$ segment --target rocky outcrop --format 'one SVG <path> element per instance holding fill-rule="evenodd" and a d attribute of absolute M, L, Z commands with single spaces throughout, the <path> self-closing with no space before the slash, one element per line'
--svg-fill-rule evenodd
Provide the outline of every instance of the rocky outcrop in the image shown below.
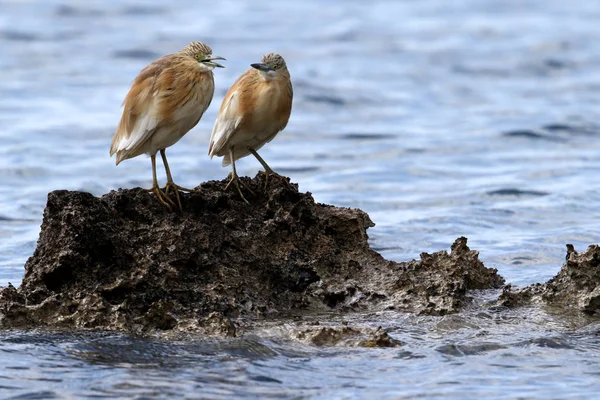
<path fill-rule="evenodd" d="M 542 304 L 548 306 L 552 311 L 565 312 L 579 311 L 589 315 L 600 315 L 600 246 L 591 244 L 584 253 L 577 253 L 572 245 L 568 244 L 567 249 L 566 261 L 557 275 L 544 284 L 537 283 L 523 288 L 516 288 L 509 285 L 505 288 L 498 301 L 500 305 L 511 307 L 527 306 L 533 304 Z"/>
<path fill-rule="evenodd" d="M 314 203 L 311 193 L 299 193 L 296 186 L 283 179 L 271 178 L 266 189 L 263 174 L 253 178 L 242 178 L 249 204 L 242 201 L 235 190 L 226 188 L 227 180 L 202 183 L 194 193 L 182 195 L 183 212 L 172 212 L 160 205 L 153 195 L 142 189 L 113 191 L 99 198 L 83 192 L 57 191 L 49 193 L 37 247 L 25 266 L 25 276 L 19 289 L 10 286 L 0 289 L 0 326 L 7 328 L 26 328 L 44 326 L 74 329 L 103 329 L 136 332 L 163 331 L 190 331 L 219 336 L 233 336 L 241 334 L 235 318 L 268 318 L 286 313 L 331 310 L 338 312 L 391 309 L 434 315 L 454 313 L 469 302 L 469 290 L 495 288 L 503 286 L 503 279 L 492 269 L 485 268 L 478 258 L 478 252 L 468 249 L 465 238 L 458 238 L 449 252 L 423 253 L 419 260 L 401 263 L 386 260 L 369 247 L 366 230 L 375 225 L 363 211 Z"/>

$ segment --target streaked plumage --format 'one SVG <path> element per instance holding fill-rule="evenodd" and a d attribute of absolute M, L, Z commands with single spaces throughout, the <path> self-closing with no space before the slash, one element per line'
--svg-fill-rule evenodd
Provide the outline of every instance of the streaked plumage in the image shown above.
<path fill-rule="evenodd" d="M 262 158 L 255 152 L 275 137 L 287 125 L 292 109 L 293 90 L 289 72 L 283 57 L 274 53 L 264 55 L 260 63 L 252 64 L 250 69 L 240 76 L 226 94 L 213 129 L 209 146 L 209 156 L 223 156 L 222 166 L 232 165 L 233 174 L 232 179 L 243 197 L 240 190 L 235 165 L 235 161 L 250 154 L 254 155 L 264 167 L 268 179 L 268 174 L 275 174 Z"/>
<path fill-rule="evenodd" d="M 165 149 L 174 144 L 197 124 L 211 102 L 214 91 L 214 79 L 212 69 L 222 66 L 212 61 L 224 58 L 212 56 L 212 48 L 200 42 L 192 42 L 179 52 L 162 57 L 145 67 L 133 82 L 132 86 L 123 103 L 124 109 L 122 117 L 111 143 L 110 156 L 116 154 L 116 165 L 124 160 L 146 153 L 152 158 L 153 172 L 153 186 L 152 191 L 156 193 L 162 203 L 168 206 L 172 202 L 167 195 L 170 188 L 174 189 L 180 207 L 178 190 L 186 190 L 173 183 L 166 157 Z M 163 193 L 159 188 L 156 177 L 155 156 L 160 150 L 167 175 L 167 184 Z"/>

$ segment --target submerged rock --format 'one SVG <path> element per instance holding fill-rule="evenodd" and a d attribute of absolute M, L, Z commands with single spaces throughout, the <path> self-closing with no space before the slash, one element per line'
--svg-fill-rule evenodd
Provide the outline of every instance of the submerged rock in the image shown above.
<path fill-rule="evenodd" d="M 577 253 L 572 245 L 567 244 L 567 250 L 566 261 L 557 275 L 544 284 L 537 283 L 523 288 L 516 288 L 509 285 L 505 288 L 498 301 L 500 305 L 511 307 L 525 306 L 538 303 L 545 304 L 555 310 L 560 312 L 576 310 L 591 315 L 600 315 L 600 246 L 591 244 L 584 253 Z"/>
<path fill-rule="evenodd" d="M 389 336 L 387 332 L 380 327 L 376 328 L 343 326 L 327 326 L 323 327 L 317 326 L 294 330 L 290 333 L 294 339 L 310 345 L 328 347 L 332 346 L 355 347 L 398 347 L 402 345 L 401 342 Z"/>
<path fill-rule="evenodd" d="M 273 177 L 265 190 L 263 174 L 253 178 L 242 178 L 250 204 L 244 203 L 233 188 L 226 190 L 227 180 L 204 182 L 194 193 L 182 195 L 183 213 L 170 212 L 156 201 L 155 196 L 142 189 L 117 190 L 98 198 L 86 192 L 58 191 L 49 193 L 37 247 L 25 266 L 25 276 L 19 289 L 10 286 L 0 289 L 0 327 L 23 328 L 46 326 L 73 329 L 101 329 L 146 332 L 159 330 L 191 331 L 220 336 L 240 335 L 235 318 L 264 318 L 300 310 L 344 310 L 395 309 L 433 315 L 458 312 L 469 301 L 468 290 L 500 287 L 504 282 L 495 269 L 487 269 L 478 259 L 478 253 L 467 248 L 467 238 L 458 238 L 449 253 L 422 254 L 420 260 L 403 263 L 388 261 L 369 247 L 366 230 L 375 225 L 363 211 L 314 203 L 311 193 L 298 193 L 297 186 Z"/>

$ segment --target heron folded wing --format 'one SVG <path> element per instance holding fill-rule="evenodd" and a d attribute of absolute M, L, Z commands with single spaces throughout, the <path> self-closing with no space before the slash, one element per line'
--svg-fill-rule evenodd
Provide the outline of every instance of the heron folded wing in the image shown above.
<path fill-rule="evenodd" d="M 113 140 L 111 148 L 111 155 L 117 152 L 117 164 L 121 161 L 125 159 L 137 156 L 143 152 L 142 148 L 147 142 L 156 130 L 160 121 L 160 99 L 155 93 L 147 91 L 137 94 L 137 102 L 132 102 L 128 96 L 125 102 L 125 110 L 121 122 Z"/>
<path fill-rule="evenodd" d="M 114 152 L 117 152 L 117 163 L 121 160 L 139 155 L 144 152 L 141 148 L 146 144 L 156 130 L 159 120 L 151 108 L 148 113 L 141 115 L 138 119 L 129 135 L 122 135 L 120 139 L 115 144 Z"/>
<path fill-rule="evenodd" d="M 235 91 L 225 99 L 214 125 L 210 140 L 209 151 L 209 155 L 211 158 L 215 155 L 219 154 L 225 147 L 227 142 L 238 126 L 243 116 L 240 115 L 238 108 L 238 95 Z"/>

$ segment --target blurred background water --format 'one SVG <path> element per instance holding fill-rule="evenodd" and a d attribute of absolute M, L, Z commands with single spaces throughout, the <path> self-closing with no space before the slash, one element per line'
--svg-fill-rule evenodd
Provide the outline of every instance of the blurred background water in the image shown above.
<path fill-rule="evenodd" d="M 600 233 L 600 123 L 600 2 L 585 0 L 417 0 L 190 1 L 152 1 L 0 0 L 0 285 L 21 283 L 24 263 L 35 247 L 47 193 L 56 189 L 84 190 L 100 195 L 117 188 L 151 187 L 150 159 L 142 156 L 115 166 L 107 151 L 121 112 L 120 105 L 138 71 L 155 58 L 178 50 L 194 39 L 206 42 L 227 59 L 226 68 L 215 71 L 216 92 L 214 102 L 198 125 L 167 152 L 176 182 L 187 187 L 225 176 L 230 171 L 206 156 L 208 140 L 220 102 L 234 79 L 267 52 L 277 51 L 286 58 L 295 88 L 294 108 L 287 129 L 260 152 L 267 162 L 321 202 L 362 208 L 378 226 L 369 230 L 372 246 L 388 258 L 403 261 L 417 257 L 420 252 L 447 249 L 456 236 L 465 235 L 488 267 L 495 267 L 511 283 L 522 285 L 544 281 L 557 273 L 564 259 L 566 242 L 580 250 L 597 241 Z M 156 398 L 161 397 L 216 398 L 260 397 L 265 398 L 592 398 L 600 388 L 600 325 L 594 321 L 553 317 L 534 309 L 502 313 L 480 310 L 453 316 L 432 318 L 397 314 L 354 316 L 362 324 L 382 325 L 405 345 L 398 349 L 316 348 L 289 340 L 269 329 L 259 336 L 223 341 L 160 341 L 113 334 L 1 333 L 0 338 L 0 392 L 3 398 Z M 254 176 L 261 166 L 250 157 L 238 162 L 239 174 Z"/>

